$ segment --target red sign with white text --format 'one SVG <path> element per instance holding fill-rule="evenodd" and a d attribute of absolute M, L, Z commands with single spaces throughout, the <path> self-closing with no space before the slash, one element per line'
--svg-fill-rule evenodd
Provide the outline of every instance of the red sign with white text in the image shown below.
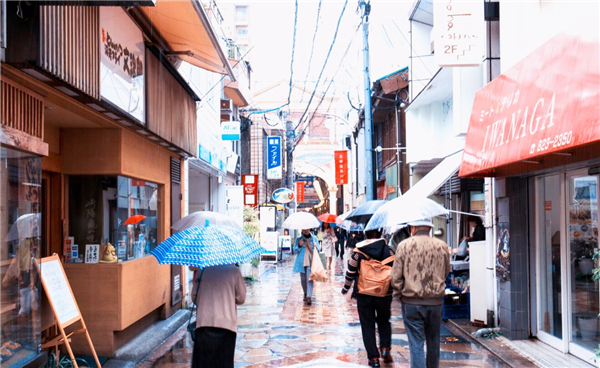
<path fill-rule="evenodd" d="M 337 185 L 342 185 L 348 183 L 348 159 L 346 150 L 343 150 L 334 152 L 335 170 L 335 181 Z"/>
<path fill-rule="evenodd" d="M 244 205 L 248 205 L 256 207 L 258 204 L 258 175 L 242 175 L 242 181 L 244 196 Z"/>
<path fill-rule="evenodd" d="M 518 162 L 539 163 L 541 157 L 560 151 L 568 151 L 578 146 L 600 141 L 600 44 L 598 39 L 588 40 L 560 33 L 503 74 L 498 77 L 477 92 L 473 106 L 459 176 L 494 176 L 494 168 Z M 504 172 L 510 172 L 510 168 L 503 168 Z"/>
<path fill-rule="evenodd" d="M 299 181 L 297 182 L 296 183 L 296 202 L 299 203 L 303 202 L 304 200 L 304 188 L 305 182 L 303 181 Z"/>

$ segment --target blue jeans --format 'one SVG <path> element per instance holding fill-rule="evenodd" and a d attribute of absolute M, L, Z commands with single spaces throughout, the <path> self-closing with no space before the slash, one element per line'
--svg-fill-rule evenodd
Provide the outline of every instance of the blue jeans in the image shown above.
<path fill-rule="evenodd" d="M 308 272 L 308 267 L 304 267 L 304 272 L 300 273 L 301 283 L 302 288 L 306 297 L 312 297 L 313 285 L 313 281 L 308 280 L 310 276 L 310 272 Z"/>
<path fill-rule="evenodd" d="M 436 368 L 439 366 L 440 346 L 440 333 L 441 325 L 442 305 L 433 306 L 421 305 L 414 305 L 402 303 L 402 311 L 405 328 L 408 336 L 409 342 L 410 360 L 411 368 Z M 424 346 L 425 341 L 427 345 L 427 356 L 425 359 Z"/>

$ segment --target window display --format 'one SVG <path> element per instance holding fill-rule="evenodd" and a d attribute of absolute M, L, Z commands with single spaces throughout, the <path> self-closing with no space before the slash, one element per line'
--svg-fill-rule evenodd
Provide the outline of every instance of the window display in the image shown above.
<path fill-rule="evenodd" d="M 41 243 L 41 157 L 2 147 L 1 151 L 0 208 L 0 232 L 1 236 L 0 257 L 1 280 L 0 313 L 1 328 L 0 343 L 0 366 L 5 367 L 20 367 L 37 357 L 39 351 L 41 322 L 40 305 L 41 291 L 39 275 L 35 264 L 39 257 L 38 249 Z"/>
<path fill-rule="evenodd" d="M 99 244 L 100 263 L 110 263 L 138 258 L 148 255 L 157 245 L 157 225 L 159 196 L 157 184 L 141 180 L 137 180 L 121 176 L 71 176 L 69 180 L 70 192 L 69 210 L 70 234 L 81 249 L 86 249 L 86 245 Z M 71 262 L 84 262 L 82 251 L 77 257 L 71 257 Z"/>

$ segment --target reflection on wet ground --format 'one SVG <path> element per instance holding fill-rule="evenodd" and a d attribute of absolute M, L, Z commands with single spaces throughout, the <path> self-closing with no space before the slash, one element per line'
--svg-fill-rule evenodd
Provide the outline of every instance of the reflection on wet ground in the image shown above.
<path fill-rule="evenodd" d="M 342 272 L 338 264 L 328 283 L 315 283 L 313 302 L 311 306 L 304 305 L 299 276 L 292 273 L 292 262 L 287 255 L 285 260 L 275 265 L 269 265 L 258 281 L 248 285 L 248 293 L 245 305 L 239 307 L 238 336 L 235 357 L 235 367 L 265 368 L 270 367 L 352 367 L 367 366 L 367 360 L 361 336 L 360 326 L 355 301 L 348 303 L 340 293 L 343 281 Z M 442 330 L 441 367 L 501 367 L 505 366 L 486 350 L 464 339 L 450 326 L 444 325 Z M 184 326 L 143 364 L 142 368 L 189 368 L 192 354 L 192 345 Z M 393 364 L 381 364 L 385 367 L 409 367 L 408 341 L 401 315 L 400 303 L 394 302 L 392 306 L 392 348 Z"/>

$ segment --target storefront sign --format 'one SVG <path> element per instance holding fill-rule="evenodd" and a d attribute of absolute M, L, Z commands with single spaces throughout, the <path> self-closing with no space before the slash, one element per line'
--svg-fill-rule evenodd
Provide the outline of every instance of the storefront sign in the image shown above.
<path fill-rule="evenodd" d="M 300 203 L 304 201 L 304 183 L 303 181 L 300 181 L 296 182 L 296 199 L 297 203 Z"/>
<path fill-rule="evenodd" d="M 99 263 L 99 258 L 100 248 L 99 244 L 87 244 L 85 248 L 85 255 L 84 262 L 87 263 Z"/>
<path fill-rule="evenodd" d="M 238 222 L 241 228 L 243 227 L 244 193 L 244 186 L 232 186 L 228 185 L 226 188 L 226 214 L 230 217 Z"/>
<path fill-rule="evenodd" d="M 474 1 L 461 1 L 445 0 L 433 2 L 434 20 L 434 37 L 435 59 L 439 66 L 443 67 L 466 66 L 475 66 L 480 65 L 485 56 L 484 2 Z"/>
<path fill-rule="evenodd" d="M 266 232 L 261 232 L 261 246 L 267 251 L 262 254 L 267 253 L 275 253 L 277 252 L 278 244 L 278 239 L 279 233 L 275 231 L 264 231 Z"/>
<path fill-rule="evenodd" d="M 313 176 L 303 176 L 298 178 L 298 182 L 301 182 L 303 185 L 303 198 L 302 202 L 309 204 L 318 204 L 321 200 L 315 186 L 315 182 L 317 179 Z"/>
<path fill-rule="evenodd" d="M 259 212 L 261 237 L 263 233 L 268 232 L 274 229 L 276 225 L 276 207 L 272 206 L 261 206 Z"/>
<path fill-rule="evenodd" d="M 503 176 L 512 174 L 511 168 L 518 169 L 513 163 L 539 164 L 541 160 L 536 158 L 560 151 L 571 151 L 576 147 L 600 141 L 600 90 L 597 83 L 600 78 L 600 42 L 580 39 L 574 36 L 558 35 L 543 45 L 513 67 L 477 92 L 473 106 L 459 176 L 495 176 L 501 166 Z M 569 82 L 565 84 L 565 69 L 578 71 L 567 76 Z"/>
<path fill-rule="evenodd" d="M 145 51 L 143 34 L 121 7 L 100 7 L 100 19 L 101 57 L 100 64 L 101 98 L 107 100 L 142 123 L 145 123 L 144 79 L 145 61 Z"/>
<path fill-rule="evenodd" d="M 291 202 L 294 198 L 294 192 L 291 190 L 287 188 L 279 188 L 274 191 L 272 195 L 274 201 L 278 203 L 282 203 L 283 204 Z"/>
<path fill-rule="evenodd" d="M 348 159 L 346 150 L 343 150 L 334 152 L 335 168 L 335 181 L 337 185 L 348 184 Z"/>
<path fill-rule="evenodd" d="M 281 246 L 282 250 L 290 250 L 292 245 L 291 244 L 291 236 L 287 235 L 285 235 L 280 237 L 281 242 Z"/>
<path fill-rule="evenodd" d="M 282 179 L 282 161 L 281 156 L 282 152 L 281 145 L 281 136 L 267 136 L 267 179 Z"/>
<path fill-rule="evenodd" d="M 258 175 L 243 175 L 242 178 L 243 189 L 244 199 L 244 205 L 250 205 L 256 207 L 257 205 L 258 183 Z"/>
<path fill-rule="evenodd" d="M 236 121 L 226 121 L 221 123 L 221 134 L 222 140 L 230 140 L 235 141 L 240 140 L 240 136 L 241 132 L 240 122 Z"/>

